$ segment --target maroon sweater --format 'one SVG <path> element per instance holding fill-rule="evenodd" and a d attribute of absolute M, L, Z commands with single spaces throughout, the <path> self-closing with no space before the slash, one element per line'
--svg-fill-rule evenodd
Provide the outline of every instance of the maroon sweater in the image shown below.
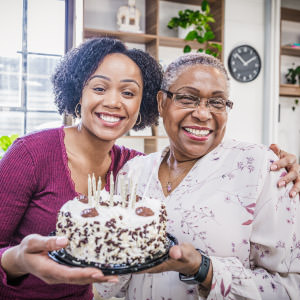
<path fill-rule="evenodd" d="M 67 201 L 78 195 L 70 175 L 64 141 L 64 131 L 63 127 L 54 129 L 43 130 L 20 138 L 13 144 L 0 162 L 0 260 L 4 251 L 9 247 L 19 244 L 24 237 L 33 233 L 37 233 L 46 236 L 55 229 L 57 213 L 61 206 Z M 55 285 L 48 285 L 33 275 L 27 275 L 12 283 L 8 282 L 4 271 L 0 266 L 0 299 L 76 299 L 85 300 L 93 298 L 91 286 L 67 285 L 63 284 Z M 130 159 L 142 153 L 114 145 L 111 151 L 112 162 L 108 174 L 113 170 L 114 178 L 122 166 Z M 106 190 L 109 190 L 109 176 L 107 176 Z"/>

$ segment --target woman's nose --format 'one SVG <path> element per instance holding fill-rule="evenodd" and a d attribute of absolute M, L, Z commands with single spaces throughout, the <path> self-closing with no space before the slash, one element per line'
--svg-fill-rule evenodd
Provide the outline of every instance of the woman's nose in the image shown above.
<path fill-rule="evenodd" d="M 193 116 L 201 120 L 202 121 L 212 118 L 212 116 L 209 107 L 207 106 L 205 101 L 201 101 L 201 103 L 196 107 L 192 113 L 192 117 Z"/>
<path fill-rule="evenodd" d="M 113 90 L 108 93 L 106 93 L 103 99 L 103 102 L 102 102 L 104 106 L 112 108 L 120 108 L 122 103 L 122 98 L 119 92 Z"/>

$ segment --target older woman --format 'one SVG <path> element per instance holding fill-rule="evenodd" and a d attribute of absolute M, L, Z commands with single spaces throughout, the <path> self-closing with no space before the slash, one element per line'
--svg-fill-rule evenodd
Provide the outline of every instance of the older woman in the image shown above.
<path fill-rule="evenodd" d="M 143 175 L 139 180 L 137 193 L 161 199 L 166 203 L 168 218 L 167 231 L 178 238 L 179 244 L 170 249 L 170 259 L 145 273 L 121 277 L 118 285 L 97 284 L 97 289 L 102 296 L 109 297 L 122 291 L 126 294 L 126 299 L 170 299 L 174 300 L 193 299 L 239 299 L 298 299 L 300 294 L 300 204 L 298 199 L 289 199 L 287 187 L 277 188 L 276 184 L 281 174 L 270 172 L 270 165 L 276 158 L 274 154 L 264 146 L 224 138 L 228 114 L 233 105 L 229 97 L 228 78 L 225 68 L 219 60 L 206 54 L 190 54 L 181 57 L 169 65 L 165 73 L 161 90 L 158 95 L 158 106 L 171 144 L 163 151 L 143 158 Z M 134 170 L 142 163 L 134 158 L 123 167 L 123 171 Z M 149 189 L 145 191 L 148 182 L 150 182 Z"/>

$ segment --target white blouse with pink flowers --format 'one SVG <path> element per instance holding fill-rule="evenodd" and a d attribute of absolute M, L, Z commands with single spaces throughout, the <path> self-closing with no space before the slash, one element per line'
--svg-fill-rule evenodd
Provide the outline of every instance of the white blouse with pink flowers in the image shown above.
<path fill-rule="evenodd" d="M 188 285 L 180 281 L 177 272 L 168 272 L 157 274 L 122 275 L 118 284 L 96 284 L 96 288 L 102 297 L 121 296 L 131 300 L 169 300 L 228 299 L 300 299 L 300 205 L 299 196 L 291 200 L 288 195 L 291 185 L 278 189 L 276 184 L 283 171 L 269 172 L 271 162 L 277 159 L 273 153 L 264 146 L 226 139 L 212 151 L 200 159 L 196 163 L 179 185 L 165 198 L 158 176 L 159 165 L 169 149 L 142 157 L 131 159 L 120 172 L 137 172 L 142 164 L 143 169 L 139 178 L 137 194 L 142 196 L 146 190 L 146 196 L 162 199 L 167 207 L 168 220 L 167 231 L 178 239 L 179 243 L 187 242 L 202 250 L 210 257 L 213 267 L 212 287 L 208 295 L 199 290 L 197 285 Z"/>

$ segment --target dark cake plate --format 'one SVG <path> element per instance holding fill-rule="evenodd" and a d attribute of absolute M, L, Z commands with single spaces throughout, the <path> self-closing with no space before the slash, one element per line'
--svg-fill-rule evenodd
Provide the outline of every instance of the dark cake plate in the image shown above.
<path fill-rule="evenodd" d="M 104 275 L 116 275 L 127 274 L 131 273 L 138 272 L 148 269 L 160 264 L 168 259 L 169 250 L 173 246 L 178 244 L 177 239 L 173 236 L 167 232 L 167 237 L 168 241 L 167 248 L 165 253 L 158 253 L 155 257 L 147 259 L 144 263 L 131 265 L 127 264 L 103 264 L 92 262 L 87 263 L 87 262 L 77 259 L 67 253 L 64 249 L 48 252 L 49 257 L 57 263 L 72 267 L 95 267 L 101 269 Z"/>

